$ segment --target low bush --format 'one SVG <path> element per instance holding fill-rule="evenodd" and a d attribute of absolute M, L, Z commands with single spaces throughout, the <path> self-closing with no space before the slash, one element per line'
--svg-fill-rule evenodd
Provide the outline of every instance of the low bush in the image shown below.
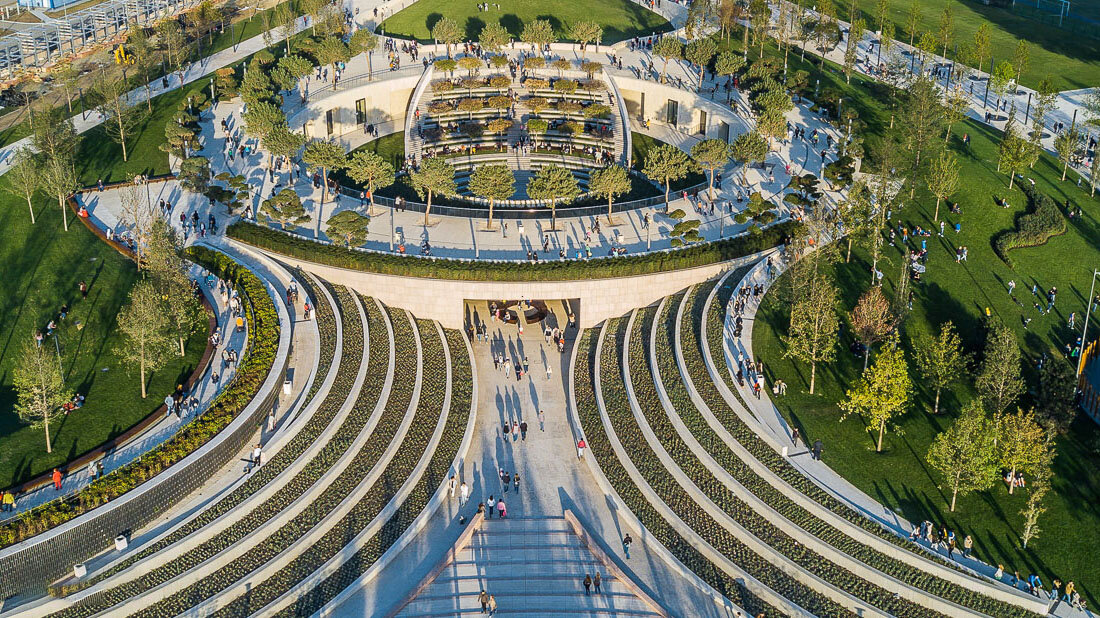
<path fill-rule="evenodd" d="M 767 228 L 761 234 L 745 235 L 696 245 L 680 250 L 583 260 L 524 262 L 488 262 L 453 260 L 356 251 L 336 245 L 321 244 L 260 225 L 239 221 L 228 228 L 227 235 L 252 246 L 301 259 L 332 266 L 383 274 L 453 280 L 523 281 L 542 280 L 576 280 L 620 277 L 671 271 L 711 264 L 749 255 L 779 245 L 792 235 L 799 223 L 789 221 Z"/>
<path fill-rule="evenodd" d="M 1047 243 L 1050 237 L 1065 234 L 1067 227 L 1065 217 L 1053 199 L 1030 186 L 1021 182 L 1019 186 L 1027 197 L 1030 208 L 1029 212 L 1018 217 L 1016 221 L 1016 229 L 998 234 L 992 243 L 996 254 L 1010 267 L 1014 266 L 1008 254 L 1011 249 L 1039 246 Z"/>
<path fill-rule="evenodd" d="M 224 254 L 199 247 L 187 249 L 187 257 L 227 281 L 240 292 L 248 324 L 246 352 L 232 380 L 204 411 L 165 442 L 122 467 L 102 477 L 68 498 L 51 502 L 17 516 L 0 526 L 0 547 L 14 544 L 66 522 L 125 494 L 181 460 L 211 439 L 227 426 L 255 397 L 273 365 L 279 344 L 280 330 L 278 316 L 274 304 L 262 282 L 253 273 Z"/>

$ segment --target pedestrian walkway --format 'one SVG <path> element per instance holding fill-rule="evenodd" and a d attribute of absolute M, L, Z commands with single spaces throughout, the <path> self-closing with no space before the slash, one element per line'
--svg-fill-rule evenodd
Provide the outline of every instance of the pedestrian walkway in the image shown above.
<path fill-rule="evenodd" d="M 222 351 L 234 350 L 240 358 L 245 356 L 246 331 L 238 331 L 233 327 L 232 312 L 228 305 L 228 296 L 219 293 L 217 279 L 213 288 L 205 283 L 206 270 L 193 265 L 188 276 L 193 280 L 202 282 L 201 289 L 216 313 L 219 345 L 215 346 L 210 365 L 195 382 L 186 399 L 194 398 L 194 402 L 182 407 L 176 412 L 170 412 L 135 438 L 88 465 L 64 475 L 60 492 L 48 484 L 18 496 L 16 510 L 0 513 L 0 521 L 6 520 L 54 500 L 76 494 L 96 479 L 127 464 L 166 441 L 206 409 L 220 391 L 230 383 L 235 375 L 236 365 L 222 363 Z M 159 401 L 159 393 L 151 393 L 149 402 Z M 212 378 L 213 372 L 220 376 L 216 383 Z M 80 414 L 81 410 L 77 409 L 71 414 Z"/>

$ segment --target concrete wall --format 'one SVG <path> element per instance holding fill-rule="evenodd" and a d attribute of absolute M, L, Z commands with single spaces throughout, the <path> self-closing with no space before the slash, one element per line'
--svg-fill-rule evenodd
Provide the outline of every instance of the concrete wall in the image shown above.
<path fill-rule="evenodd" d="M 346 90 L 326 91 L 311 96 L 306 106 L 292 113 L 288 119 L 290 126 L 295 129 L 304 126 L 306 137 L 325 139 L 329 138 L 326 122 L 326 115 L 329 110 L 333 111 L 333 131 L 331 137 L 337 137 L 353 131 L 362 131 L 364 125 L 356 124 L 356 101 L 363 99 L 366 112 L 366 123 L 376 124 L 388 122 L 401 126 L 405 117 L 410 97 L 420 76 L 419 72 L 413 75 L 407 74 L 391 79 L 381 79 L 352 86 Z"/>
<path fill-rule="evenodd" d="M 626 104 L 630 119 L 635 121 L 648 120 L 666 123 L 668 102 L 675 101 L 679 107 L 675 125 L 700 138 L 727 138 L 730 142 L 738 135 L 749 130 L 750 126 L 747 120 L 733 112 L 730 108 L 693 93 L 656 82 L 615 74 L 613 78 Z M 705 131 L 702 135 L 698 132 L 704 111 L 706 115 Z M 728 135 L 722 129 L 722 122 L 728 124 Z"/>
<path fill-rule="evenodd" d="M 733 268 L 757 261 L 764 253 L 721 263 L 675 271 L 618 278 L 571 281 L 495 282 L 443 280 L 379 274 L 328 266 L 270 252 L 273 257 L 286 264 L 309 271 L 336 285 L 344 285 L 363 294 L 373 296 L 389 306 L 407 309 L 419 318 L 437 320 L 447 328 L 462 328 L 464 324 L 464 304 L 465 300 L 568 299 L 579 299 L 578 321 L 582 328 L 592 327 L 607 318 L 620 316 L 634 308 L 645 306 L 695 283 L 699 283 Z"/>

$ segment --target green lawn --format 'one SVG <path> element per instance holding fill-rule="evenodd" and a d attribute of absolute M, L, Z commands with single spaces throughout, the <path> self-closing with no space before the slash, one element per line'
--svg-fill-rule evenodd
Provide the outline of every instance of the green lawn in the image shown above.
<path fill-rule="evenodd" d="M 0 224 L 6 232 L 0 247 L 0 277 L 7 291 L 0 299 L 0 488 L 26 480 L 83 453 L 134 425 L 161 405 L 164 396 L 193 371 L 205 346 L 205 336 L 192 336 L 185 359 L 173 356 L 166 366 L 152 375 L 148 385 L 148 400 L 140 400 L 139 376 L 116 361 L 116 318 L 137 275 L 134 264 L 100 241 L 69 213 L 69 231 L 64 232 L 57 202 L 40 195 L 36 201 L 37 224 L 31 226 L 25 201 L 0 193 Z M 43 328 L 65 302 L 71 307 L 58 335 L 67 387 L 86 395 L 86 406 L 51 423 L 53 454 L 45 453 L 44 431 L 24 425 L 14 412 L 15 393 L 12 386 L 12 371 L 24 342 L 31 341 L 36 329 Z M 82 301 L 77 286 L 82 279 L 90 285 L 89 299 Z M 55 341 L 48 337 L 44 345 L 53 346 Z"/>
<path fill-rule="evenodd" d="M 920 0 L 921 18 L 917 31 L 917 39 L 925 32 L 937 33 L 943 8 L 950 5 L 954 16 L 954 41 L 960 45 L 971 42 L 980 23 L 987 22 L 991 24 L 991 53 L 996 60 L 1010 60 L 1018 41 L 1024 38 L 1030 45 L 1030 59 L 1022 78 L 1023 85 L 1034 88 L 1042 78 L 1049 76 L 1058 90 L 1094 87 L 1100 82 L 1100 40 L 1072 34 L 1066 30 L 1041 23 L 1003 8 L 988 6 L 974 0 Z M 895 22 L 897 40 L 907 43 L 911 40 L 906 25 L 910 0 L 887 0 L 891 19 Z M 875 3 L 862 2 L 858 5 L 864 11 L 870 30 L 878 30 Z M 837 15 L 846 20 L 853 0 L 836 0 Z M 1083 12 L 1090 6 L 1095 13 L 1097 3 L 1093 1 L 1080 3 L 1075 0 L 1070 11 Z M 989 61 L 987 57 L 984 69 L 988 71 Z"/>
<path fill-rule="evenodd" d="M 575 22 L 582 20 L 594 21 L 603 27 L 602 43 L 611 44 L 630 38 L 672 30 L 670 23 L 659 15 L 627 0 L 600 0 L 596 2 L 574 2 L 567 0 L 549 0 L 537 3 L 526 0 L 501 0 L 493 4 L 499 4 L 501 8 L 483 12 L 477 9 L 480 0 L 421 0 L 385 20 L 381 26 L 387 35 L 416 39 L 423 42 L 432 42 L 430 30 L 444 14 L 464 28 L 467 40 L 475 40 L 484 26 L 492 20 L 496 20 L 518 40 L 525 23 L 535 19 L 549 20 L 560 38 L 568 41 L 568 28 Z"/>
<path fill-rule="evenodd" d="M 1018 547 L 1024 494 L 1009 496 L 1002 484 L 991 491 L 960 498 L 957 513 L 947 513 L 949 495 L 936 487 L 940 480 L 925 464 L 925 454 L 936 433 L 948 426 L 963 404 L 973 396 L 969 383 L 946 395 L 939 416 L 930 415 L 932 393 L 917 381 L 916 399 L 900 425 L 903 431 L 887 433 L 882 454 L 875 454 L 873 437 L 857 417 L 838 424 L 837 402 L 844 398 L 844 389 L 858 378 L 863 361 L 847 352 L 852 339 L 846 333 L 838 344 L 837 362 L 818 368 L 816 395 L 808 396 L 808 367 L 783 358 L 788 312 L 775 293 L 768 295 L 754 330 L 754 350 L 764 360 L 769 380 L 784 379 L 791 387 L 779 404 L 782 413 L 810 439 L 824 440 L 826 462 L 858 487 L 912 521 L 931 520 L 976 537 L 976 553 L 984 560 L 1025 572 L 1040 571 L 1048 583 L 1053 576 L 1075 581 L 1094 606 L 1100 596 L 1100 565 L 1078 548 L 1100 546 L 1100 482 L 1094 474 L 1100 463 L 1100 427 L 1083 418 L 1058 442 L 1053 493 L 1046 499 L 1049 510 L 1039 521 L 1044 532 L 1025 552 Z M 1008 268 L 992 251 L 991 236 L 1010 227 L 1027 206 L 1022 191 L 1006 191 L 1007 176 L 996 172 L 995 153 L 1000 134 L 971 121 L 958 128 L 972 137 L 968 150 L 953 140 L 963 162 L 961 189 L 955 196 L 962 208 L 961 216 L 947 215 L 947 236 L 927 238 L 930 257 L 924 280 L 916 286 L 913 311 L 903 326 L 906 341 L 931 332 L 948 319 L 954 322 L 969 351 L 978 351 L 983 341 L 985 308 L 1017 331 L 1033 386 L 1033 363 L 1044 351 L 1056 358 L 1072 333 L 1065 324 L 1071 310 L 1083 316 L 1092 267 L 1100 265 L 1097 203 L 1071 181 L 1059 182 L 1060 168 L 1047 155 L 1026 175 L 1061 204 L 1067 199 L 1085 209 L 1083 219 L 1070 221 L 1069 232 L 1040 247 L 1012 251 L 1015 270 Z M 857 248 L 850 264 L 839 263 L 834 271 L 842 293 L 841 309 L 847 313 L 871 281 L 868 253 Z M 918 202 L 894 215 L 896 221 L 931 229 L 934 199 L 918 192 Z M 1055 285 L 1060 291 L 1054 312 L 1039 317 L 1029 289 L 1034 282 L 1044 291 Z M 885 291 L 889 297 L 900 269 L 902 252 L 886 246 Z M 955 264 L 954 251 L 959 244 L 969 247 L 968 263 Z M 1007 295 L 1007 281 L 1015 279 L 1020 307 Z M 1007 198 L 1012 207 L 1004 210 L 993 203 L 994 196 Z M 961 234 L 949 230 L 956 221 L 962 222 Z M 1033 317 L 1028 329 L 1023 329 L 1022 317 Z M 911 247 L 919 249 L 919 239 L 910 238 Z"/>

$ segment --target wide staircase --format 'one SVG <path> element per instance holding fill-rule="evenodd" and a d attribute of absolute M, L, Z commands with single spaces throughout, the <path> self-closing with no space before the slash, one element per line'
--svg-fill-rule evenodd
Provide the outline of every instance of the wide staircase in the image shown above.
<path fill-rule="evenodd" d="M 315 306 L 320 338 L 319 371 L 305 408 L 294 420 L 293 432 L 267 462 L 164 531 L 137 538 L 127 550 L 103 555 L 83 578 L 62 580 L 50 588 L 54 597 L 26 609 L 25 615 L 70 617 L 102 614 L 149 616 L 202 615 L 206 616 L 307 615 L 321 610 L 371 569 L 383 568 L 385 553 L 434 511 L 442 499 L 444 482 L 454 471 L 472 424 L 473 374 L 468 343 L 461 331 L 444 329 L 439 325 L 299 272 L 296 278 Z"/>
<path fill-rule="evenodd" d="M 599 473 L 642 524 L 654 542 L 660 542 L 689 569 L 735 604 L 755 615 L 921 617 L 991 616 L 1036 617 L 1045 613 L 1045 602 L 979 576 L 939 554 L 931 552 L 839 500 L 791 465 L 782 446 L 769 439 L 734 393 L 722 348 L 726 308 L 749 264 L 717 280 L 692 287 L 581 334 L 573 371 L 577 414 Z"/>
<path fill-rule="evenodd" d="M 485 519 L 466 544 L 455 553 L 453 559 L 395 615 L 402 618 L 420 618 L 481 614 L 479 596 L 482 590 L 494 596 L 499 614 L 538 616 L 631 616 L 659 616 L 652 606 L 634 594 L 630 586 L 608 571 L 607 567 L 591 552 L 564 517 Z M 601 591 L 586 595 L 583 584 L 586 574 L 594 579 L 598 572 L 601 577 Z"/>

